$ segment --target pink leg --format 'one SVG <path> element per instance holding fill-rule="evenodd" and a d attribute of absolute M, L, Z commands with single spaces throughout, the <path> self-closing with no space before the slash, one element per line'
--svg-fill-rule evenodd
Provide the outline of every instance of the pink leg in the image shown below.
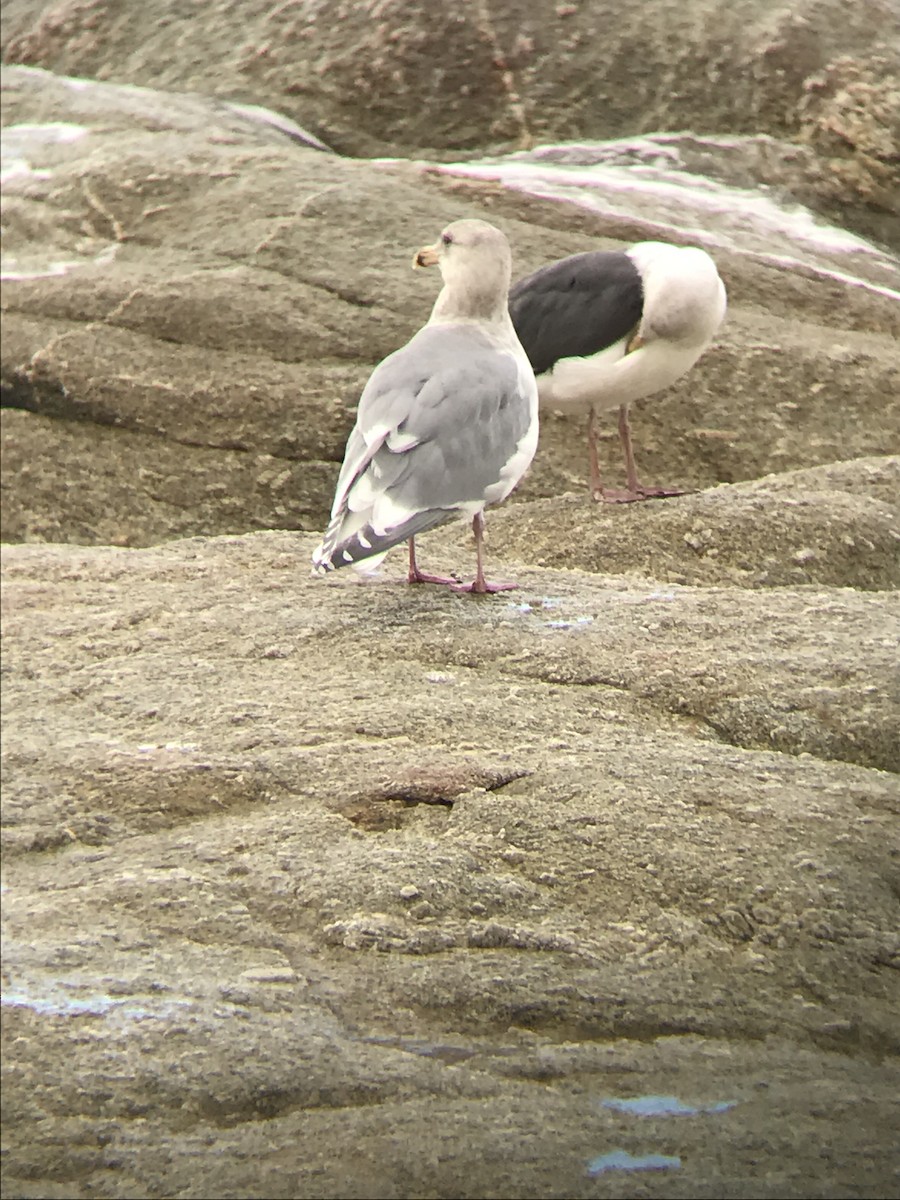
<path fill-rule="evenodd" d="M 476 558 L 477 564 L 475 581 L 468 585 L 451 585 L 454 591 L 461 592 L 469 592 L 477 594 L 489 594 L 516 589 L 518 585 L 513 582 L 489 583 L 485 580 L 483 569 L 483 555 L 482 550 L 483 542 L 484 520 L 483 513 L 479 512 L 473 519 L 473 529 L 476 545 Z"/>
<path fill-rule="evenodd" d="M 603 493 L 602 478 L 600 469 L 597 442 L 596 413 L 592 406 L 589 415 L 587 433 L 589 456 L 590 480 L 590 493 L 593 499 L 599 502 L 604 498 Z"/>
<path fill-rule="evenodd" d="M 672 496 L 685 494 L 685 489 L 673 487 L 664 487 L 643 485 L 638 481 L 631 437 L 631 429 L 627 404 L 622 404 L 619 411 L 619 434 L 625 458 L 628 495 L 627 499 L 637 500 Z"/>
<path fill-rule="evenodd" d="M 433 575 L 422 572 L 418 569 L 415 555 L 414 536 L 408 539 L 409 559 L 409 565 L 407 582 L 411 584 L 422 584 L 426 583 L 452 586 L 457 585 L 459 581 L 453 578 Z"/>
<path fill-rule="evenodd" d="M 625 457 L 626 471 L 626 481 L 628 490 L 634 493 L 638 492 L 640 485 L 637 478 L 635 461 L 631 436 L 631 429 L 627 403 L 619 407 L 618 427 L 620 439 Z"/>
<path fill-rule="evenodd" d="M 644 498 L 632 489 L 630 483 L 628 490 L 607 488 L 603 486 L 597 445 L 598 439 L 596 413 L 592 407 L 588 424 L 588 439 L 590 474 L 590 492 L 593 500 L 598 502 L 617 503 L 624 503 Z M 620 410 L 619 431 L 626 448 L 626 468 L 630 460 L 632 474 L 634 468 L 633 457 L 631 453 L 630 430 L 627 421 L 627 413 L 626 406 L 622 406 Z M 623 434 L 623 413 L 625 413 L 625 433 Z"/>
<path fill-rule="evenodd" d="M 631 431 L 627 403 L 619 407 L 618 430 L 625 458 L 627 489 L 611 489 L 601 487 L 596 451 L 596 431 L 592 414 L 589 436 L 589 445 L 591 449 L 591 489 L 593 498 L 611 503 L 627 503 L 647 499 L 685 494 L 686 489 L 649 486 L 643 485 L 638 481 L 631 437 Z M 590 441 L 593 433 L 593 445 Z"/>

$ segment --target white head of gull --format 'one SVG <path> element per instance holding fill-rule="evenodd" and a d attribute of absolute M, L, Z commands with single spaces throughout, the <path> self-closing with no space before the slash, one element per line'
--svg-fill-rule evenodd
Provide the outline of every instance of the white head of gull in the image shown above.
<path fill-rule="evenodd" d="M 483 571 L 483 509 L 506 498 L 522 477 L 534 456 L 538 434 L 538 392 L 532 368 L 515 332 L 507 307 L 512 259 L 504 233 L 484 221 L 471 219 L 448 224 L 435 244 L 417 251 L 413 266 L 439 266 L 444 283 L 427 324 L 407 344 L 378 364 L 365 386 L 338 479 L 330 522 L 313 557 L 314 575 L 349 565 L 368 570 L 378 565 L 389 549 L 406 540 L 409 545 L 409 583 L 444 583 L 460 591 L 483 593 L 509 589 L 513 584 L 486 582 Z M 414 536 L 458 516 L 472 519 L 478 561 L 473 583 L 420 572 L 415 559 Z"/>
<path fill-rule="evenodd" d="M 629 405 L 672 384 L 690 368 L 711 343 L 725 316 L 726 292 L 713 260 L 703 249 L 643 241 L 622 252 L 595 251 L 571 256 L 550 264 L 517 282 L 510 291 L 510 309 L 514 325 L 538 378 L 541 408 L 587 413 L 591 492 L 595 500 L 626 501 L 678 494 L 682 489 L 644 486 L 637 479 L 628 414 Z M 619 432 L 626 460 L 627 490 L 603 488 L 597 452 L 597 415 L 619 408 Z"/>

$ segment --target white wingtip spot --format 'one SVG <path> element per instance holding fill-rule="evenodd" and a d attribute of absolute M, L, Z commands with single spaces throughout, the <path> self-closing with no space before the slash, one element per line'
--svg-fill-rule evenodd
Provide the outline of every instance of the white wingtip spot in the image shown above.
<path fill-rule="evenodd" d="M 420 444 L 420 439 L 416 436 L 407 432 L 402 432 L 399 430 L 394 430 L 386 437 L 386 443 L 389 449 L 395 453 L 401 453 L 409 450 Z"/>

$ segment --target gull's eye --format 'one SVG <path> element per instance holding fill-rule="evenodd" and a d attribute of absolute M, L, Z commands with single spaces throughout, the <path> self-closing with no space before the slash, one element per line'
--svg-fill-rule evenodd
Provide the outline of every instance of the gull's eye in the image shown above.
<path fill-rule="evenodd" d="M 448 233 L 444 232 L 441 237 L 441 241 L 443 245 L 448 246 L 452 244 L 453 240 L 452 236 Z"/>

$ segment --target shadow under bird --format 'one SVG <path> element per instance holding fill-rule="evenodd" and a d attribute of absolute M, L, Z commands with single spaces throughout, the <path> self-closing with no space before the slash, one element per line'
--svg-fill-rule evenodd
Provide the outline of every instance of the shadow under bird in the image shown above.
<path fill-rule="evenodd" d="M 444 283 L 427 324 L 405 345 L 376 366 L 361 395 L 356 423 L 348 439 L 328 526 L 313 556 L 313 573 L 321 575 L 339 567 L 375 568 L 391 548 L 406 540 L 409 547 L 408 582 L 445 584 L 458 591 L 486 593 L 513 588 L 513 583 L 487 583 L 483 569 L 484 506 L 504 500 L 523 476 L 534 455 L 538 438 L 538 391 L 531 365 L 515 333 L 508 309 L 511 257 L 506 235 L 485 221 L 470 219 L 448 224 L 435 244 L 417 251 L 413 266 L 439 266 Z M 414 536 L 459 516 L 472 519 L 477 561 L 475 580 L 469 584 L 422 572 L 416 563 Z"/>
<path fill-rule="evenodd" d="M 510 292 L 510 311 L 515 328 L 537 376 L 541 409 L 588 414 L 588 440 L 591 494 L 596 501 L 624 502 L 680 494 L 683 489 L 645 486 L 637 478 L 628 411 L 630 404 L 670 385 L 691 368 L 712 341 L 726 314 L 726 291 L 713 260 L 703 249 L 642 241 L 626 251 L 592 251 L 561 259 L 516 282 Z M 597 417 L 618 408 L 620 437 L 625 457 L 627 488 L 622 491 L 603 487 L 597 451 Z"/>

